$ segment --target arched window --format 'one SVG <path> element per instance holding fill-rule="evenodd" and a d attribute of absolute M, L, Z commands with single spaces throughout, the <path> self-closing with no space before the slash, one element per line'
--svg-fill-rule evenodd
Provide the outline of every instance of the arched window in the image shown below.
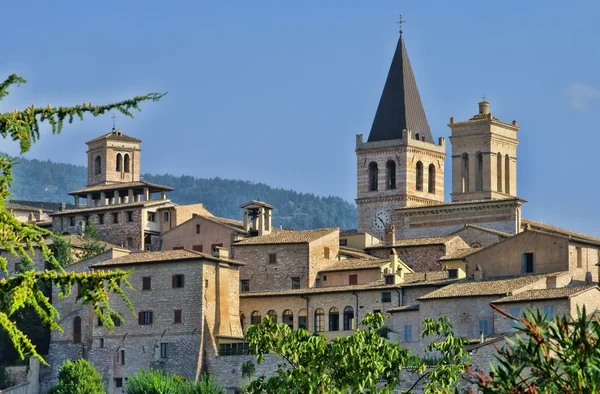
<path fill-rule="evenodd" d="M 329 312 L 329 331 L 339 331 L 339 311 L 336 307 L 332 307 Z"/>
<path fill-rule="evenodd" d="M 461 174 L 462 192 L 468 192 L 469 190 L 469 158 L 467 153 L 463 153 L 462 158 L 462 172 Z"/>
<path fill-rule="evenodd" d="M 298 314 L 298 328 L 307 329 L 308 329 L 307 320 L 307 310 L 305 309 L 301 309 Z"/>
<path fill-rule="evenodd" d="M 497 189 L 498 193 L 503 191 L 502 182 L 503 177 L 502 176 L 502 155 L 499 151 L 497 154 Z"/>
<path fill-rule="evenodd" d="M 241 311 L 240 313 L 240 323 L 242 330 L 245 328 L 245 316 Z"/>
<path fill-rule="evenodd" d="M 483 189 L 483 159 L 482 154 L 481 152 L 477 152 L 476 157 L 477 161 L 476 174 L 476 178 L 475 185 L 476 191 L 482 191 Z"/>
<path fill-rule="evenodd" d="M 324 332 L 324 310 L 320 308 L 319 308 L 315 310 L 314 331 L 317 332 Z"/>
<path fill-rule="evenodd" d="M 435 164 L 431 163 L 428 168 L 428 192 L 433 194 L 435 193 L 436 175 Z"/>
<path fill-rule="evenodd" d="M 393 160 L 389 160 L 386 164 L 386 170 L 387 174 L 386 187 L 388 189 L 396 189 L 396 164 Z"/>
<path fill-rule="evenodd" d="M 274 323 L 277 323 L 277 315 L 276 311 L 272 310 L 270 310 L 267 312 L 267 316 L 271 317 Z"/>
<path fill-rule="evenodd" d="M 130 171 L 130 159 L 129 154 L 125 154 L 124 157 L 124 171 L 125 173 L 129 173 Z"/>
<path fill-rule="evenodd" d="M 73 325 L 73 343 L 81 343 L 81 319 L 78 315 L 74 318 Z"/>
<path fill-rule="evenodd" d="M 94 164 L 94 173 L 97 174 L 101 174 L 102 170 L 102 160 L 100 156 L 99 155 L 95 157 Z"/>
<path fill-rule="evenodd" d="M 256 325 L 261 323 L 261 313 L 258 311 L 253 311 L 251 314 L 251 320 L 250 324 L 252 325 Z"/>
<path fill-rule="evenodd" d="M 423 190 L 423 163 L 419 160 L 416 164 L 416 190 L 421 191 Z"/>
<path fill-rule="evenodd" d="M 288 325 L 292 330 L 293 328 L 293 313 L 291 310 L 287 309 L 288 310 L 284 310 L 282 317 L 282 321 L 283 323 Z"/>
<path fill-rule="evenodd" d="M 508 154 L 506 154 L 505 157 L 505 191 L 506 195 L 511 193 L 510 186 L 510 179 L 511 181 L 510 172 L 510 159 Z"/>
<path fill-rule="evenodd" d="M 347 331 L 348 330 L 352 330 L 355 328 L 354 325 L 354 312 L 353 308 L 354 307 L 348 306 L 344 308 L 343 317 L 343 330 Z"/>
<path fill-rule="evenodd" d="M 378 166 L 376 162 L 371 162 L 368 167 L 369 173 L 369 191 L 377 191 L 378 189 Z"/>
<path fill-rule="evenodd" d="M 116 156 L 116 171 L 119 172 L 121 171 L 122 167 L 122 157 L 121 153 L 118 153 Z"/>

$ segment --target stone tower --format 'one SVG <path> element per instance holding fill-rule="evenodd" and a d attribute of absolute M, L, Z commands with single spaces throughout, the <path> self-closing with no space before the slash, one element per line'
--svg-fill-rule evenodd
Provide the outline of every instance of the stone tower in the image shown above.
<path fill-rule="evenodd" d="M 368 232 L 383 239 L 385 234 L 385 228 L 392 223 L 392 214 L 394 209 L 409 206 L 434 204 L 444 201 L 444 175 L 445 141 L 441 137 L 437 144 L 433 141 L 401 32 L 367 142 L 363 142 L 363 135 L 359 134 L 356 139 L 358 227 L 358 232 Z"/>
<path fill-rule="evenodd" d="M 111 132 L 102 136 L 87 142 L 88 148 L 88 186 L 97 185 L 103 185 L 130 182 L 140 182 L 140 148 L 141 140 L 125 135 L 119 130 L 113 129 Z"/>
<path fill-rule="evenodd" d="M 479 113 L 466 121 L 460 122 L 455 122 L 454 117 L 450 119 L 452 154 L 452 201 L 484 200 L 503 199 L 517 196 L 516 165 L 518 140 L 516 135 L 519 128 L 515 120 L 509 124 L 502 122 L 490 113 L 490 103 L 482 100 L 479 104 Z"/>

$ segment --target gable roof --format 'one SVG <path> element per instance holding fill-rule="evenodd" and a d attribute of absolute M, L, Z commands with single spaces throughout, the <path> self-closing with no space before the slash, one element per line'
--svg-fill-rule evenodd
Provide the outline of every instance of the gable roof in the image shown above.
<path fill-rule="evenodd" d="M 235 246 L 276 244 L 295 244 L 308 243 L 335 232 L 339 232 L 339 228 L 326 228 L 322 229 L 318 229 L 294 231 L 284 230 L 274 231 L 267 235 L 253 237 L 249 237 L 234 243 Z"/>
<path fill-rule="evenodd" d="M 244 263 L 239 261 L 215 257 L 209 254 L 183 249 L 173 250 L 149 252 L 131 253 L 131 254 L 114 259 L 105 261 L 92 265 L 93 268 L 102 268 L 107 267 L 129 265 L 151 263 L 157 263 L 174 261 L 195 260 L 206 259 L 204 260 L 220 261 L 237 265 L 245 265 Z"/>
<path fill-rule="evenodd" d="M 406 49 L 401 33 L 396 48 L 384 87 L 367 142 L 401 139 L 403 129 L 409 130 L 422 136 L 426 142 L 433 142 L 430 130 Z"/>
<path fill-rule="evenodd" d="M 574 296 L 593 289 L 600 292 L 600 287 L 593 285 L 595 286 L 579 286 L 555 288 L 532 290 L 525 291 L 517 294 L 507 296 L 491 302 L 495 304 L 531 301 L 536 301 L 558 299 L 569 299 Z"/>
<path fill-rule="evenodd" d="M 497 230 L 491 229 L 486 227 L 470 224 L 465 224 L 464 226 L 457 230 L 450 233 L 450 235 L 456 235 L 461 232 L 470 228 L 497 235 L 504 238 L 509 237 L 511 237 L 513 234 Z"/>
<path fill-rule="evenodd" d="M 62 211 L 55 212 L 48 214 L 51 216 L 60 216 L 64 215 L 81 213 L 102 211 L 119 210 L 128 209 L 138 207 L 151 207 L 159 205 L 165 205 L 174 206 L 176 205 L 169 200 L 151 200 L 147 201 L 143 201 L 127 203 L 117 204 L 111 204 L 100 206 L 89 207 L 85 206 L 78 208 L 70 209 Z"/>
<path fill-rule="evenodd" d="M 347 259 L 343 260 L 337 261 L 319 270 L 319 272 L 329 272 L 350 271 L 357 270 L 378 269 L 387 264 L 390 264 L 390 261 L 386 259 Z"/>
<path fill-rule="evenodd" d="M 475 248 L 470 247 L 466 248 L 463 248 L 457 249 L 443 256 L 438 260 L 441 261 L 447 261 L 452 260 L 461 259 L 467 256 L 468 256 L 476 251 L 481 248 Z"/>
<path fill-rule="evenodd" d="M 526 230 L 527 229 L 536 230 L 547 233 L 553 234 L 560 235 L 571 238 L 576 241 L 579 240 L 585 241 L 589 241 L 595 243 L 600 243 L 600 238 L 593 236 L 572 231 L 548 224 L 527 219 L 522 219 L 521 224 L 522 229 Z"/>
<path fill-rule="evenodd" d="M 340 246 L 339 249 L 339 254 L 342 255 L 352 256 L 352 257 L 364 259 L 377 259 L 379 258 L 368 254 L 363 251 L 365 250 L 352 248 L 345 246 Z"/>
<path fill-rule="evenodd" d="M 143 142 L 141 140 L 130 136 L 126 135 L 119 130 L 114 129 L 110 132 L 85 143 L 88 144 L 102 140 L 111 140 L 127 142 L 139 143 Z"/>

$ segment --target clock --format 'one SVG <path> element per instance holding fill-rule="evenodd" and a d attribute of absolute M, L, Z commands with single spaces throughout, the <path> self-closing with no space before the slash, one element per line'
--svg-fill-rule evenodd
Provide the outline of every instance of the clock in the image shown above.
<path fill-rule="evenodd" d="M 390 219 L 389 214 L 385 211 L 379 211 L 374 215 L 373 220 L 373 227 L 378 230 L 384 230 L 390 223 Z"/>

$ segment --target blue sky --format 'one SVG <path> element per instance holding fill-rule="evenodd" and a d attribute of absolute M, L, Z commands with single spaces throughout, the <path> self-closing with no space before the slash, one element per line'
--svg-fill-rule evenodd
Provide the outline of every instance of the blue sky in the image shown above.
<path fill-rule="evenodd" d="M 600 192 L 595 171 L 600 135 L 595 115 L 600 108 L 600 26 L 596 23 L 600 8 L 599 2 L 517 1 L 493 2 L 469 1 L 383 1 L 371 2 L 343 0 L 291 2 L 107 1 L 99 2 L 65 1 L 4 1 L 3 37 L 0 76 L 17 73 L 29 80 L 0 104 L 0 111 L 50 103 L 63 105 L 86 101 L 102 103 L 154 91 L 170 92 L 160 103 L 146 103 L 133 120 L 117 116 L 117 127 L 143 140 L 142 166 L 144 172 L 182 174 L 261 181 L 274 186 L 325 195 L 337 195 L 351 201 L 356 195 L 355 134 L 368 134 L 398 37 L 398 13 L 404 16 L 406 44 L 434 138 L 449 135 L 448 120 L 452 115 L 461 121 L 475 114 L 481 95 L 487 95 L 493 113 L 504 121 L 518 120 L 521 127 L 518 154 L 518 194 L 527 201 L 523 216 L 600 236 L 595 198 Z M 85 164 L 85 141 L 109 131 L 113 122 L 109 116 L 75 123 L 58 136 L 44 136 L 25 157 Z M 15 146 L 3 140 L 2 150 L 17 154 Z M 450 177 L 446 176 L 446 191 L 450 192 Z"/>

